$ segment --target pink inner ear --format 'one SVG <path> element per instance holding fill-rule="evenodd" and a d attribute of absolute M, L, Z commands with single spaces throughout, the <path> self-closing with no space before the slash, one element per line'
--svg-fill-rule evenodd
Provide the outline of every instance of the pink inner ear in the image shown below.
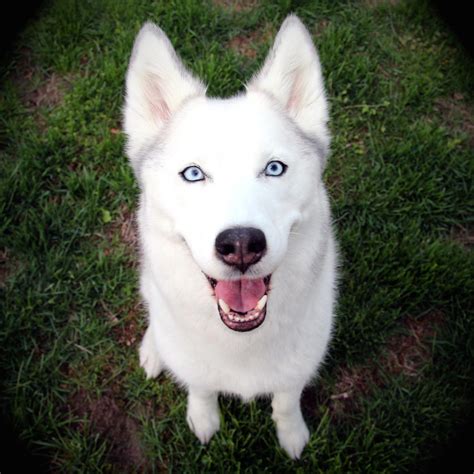
<path fill-rule="evenodd" d="M 292 79 L 291 89 L 290 94 L 287 101 L 286 108 L 291 115 L 296 116 L 298 113 L 301 106 L 304 93 L 301 68 L 296 68 L 293 72 L 291 79 Z"/>
<path fill-rule="evenodd" d="M 148 73 L 146 79 L 144 91 L 149 109 L 153 119 L 160 124 L 168 119 L 171 115 L 170 110 L 164 96 L 162 87 L 160 87 L 160 77 L 156 74 Z"/>

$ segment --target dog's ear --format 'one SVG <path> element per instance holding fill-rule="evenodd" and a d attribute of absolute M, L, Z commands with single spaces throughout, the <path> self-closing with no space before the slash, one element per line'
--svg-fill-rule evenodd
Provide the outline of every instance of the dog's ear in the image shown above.
<path fill-rule="evenodd" d="M 260 90 L 273 96 L 306 134 L 320 142 L 326 151 L 329 145 L 329 133 L 327 128 L 328 114 L 328 106 L 323 81 L 320 61 L 311 37 L 309 33 L 297 16 L 291 15 L 286 18 L 277 35 L 273 46 L 266 59 L 261 71 L 255 75 L 247 86 L 247 91 Z"/>
<path fill-rule="evenodd" d="M 156 138 L 163 126 L 169 118 L 185 100 L 191 97 L 205 94 L 205 86 L 187 70 L 177 55 L 165 33 L 158 27 L 152 23 L 148 22 L 141 29 L 135 41 L 126 78 L 126 100 L 124 110 L 124 129 L 128 137 L 127 150 L 133 166 L 140 148 L 150 140 Z"/>

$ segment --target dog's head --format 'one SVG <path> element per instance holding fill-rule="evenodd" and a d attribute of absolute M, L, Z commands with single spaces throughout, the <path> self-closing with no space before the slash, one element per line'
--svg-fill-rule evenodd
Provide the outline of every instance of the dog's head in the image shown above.
<path fill-rule="evenodd" d="M 142 200 L 161 223 L 163 232 L 181 237 L 214 290 L 222 320 L 232 330 L 247 331 L 258 327 L 264 320 L 271 276 L 282 261 L 287 251 L 290 232 L 311 212 L 329 146 L 328 112 L 319 59 L 309 34 L 297 16 L 290 16 L 284 22 L 262 69 L 248 84 L 245 93 L 229 99 L 207 98 L 205 86 L 184 67 L 163 31 L 149 22 L 144 26 L 136 39 L 127 75 L 124 127 L 128 137 L 127 152 L 142 190 Z"/>

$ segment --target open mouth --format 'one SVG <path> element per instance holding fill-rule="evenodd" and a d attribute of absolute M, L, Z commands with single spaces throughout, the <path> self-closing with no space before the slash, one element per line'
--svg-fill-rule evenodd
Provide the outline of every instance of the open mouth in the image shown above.
<path fill-rule="evenodd" d="M 217 302 L 218 309 L 222 322 L 230 329 L 241 332 L 250 331 L 260 326 L 265 319 L 271 275 L 258 279 L 250 279 L 244 278 L 234 281 L 216 280 L 206 275 L 214 291 Z"/>

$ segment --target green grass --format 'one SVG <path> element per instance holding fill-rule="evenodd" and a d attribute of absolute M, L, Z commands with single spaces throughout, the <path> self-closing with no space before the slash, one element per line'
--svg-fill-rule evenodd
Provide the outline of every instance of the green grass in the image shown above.
<path fill-rule="evenodd" d="M 248 8 L 233 9 L 220 2 L 75 1 L 63 0 L 49 3 L 23 33 L 2 67 L 0 110 L 1 324 L 0 332 L 1 410 L 20 438 L 55 472 L 131 472 L 135 470 L 183 472 L 381 472 L 425 470 L 473 411 L 474 326 L 472 320 L 474 261 L 471 250 L 473 225 L 473 155 L 474 67 L 457 43 L 424 2 L 263 1 Z M 137 304 L 136 254 L 123 222 L 135 207 L 137 188 L 123 152 L 123 138 L 119 132 L 125 72 L 134 37 L 144 20 L 156 21 L 168 34 L 185 63 L 209 84 L 209 94 L 227 96 L 239 91 L 263 59 L 281 20 L 294 10 L 310 28 L 320 51 L 331 105 L 333 140 L 332 154 L 326 176 L 342 253 L 342 270 L 336 331 L 328 361 L 303 398 L 304 413 L 313 434 L 300 462 L 291 462 L 278 446 L 267 399 L 246 404 L 222 398 L 222 428 L 207 447 L 200 446 L 185 424 L 185 393 L 167 376 L 147 382 L 137 360 L 137 348 L 146 321 Z M 235 37 L 252 39 L 252 54 L 242 54 L 230 45 Z"/>

